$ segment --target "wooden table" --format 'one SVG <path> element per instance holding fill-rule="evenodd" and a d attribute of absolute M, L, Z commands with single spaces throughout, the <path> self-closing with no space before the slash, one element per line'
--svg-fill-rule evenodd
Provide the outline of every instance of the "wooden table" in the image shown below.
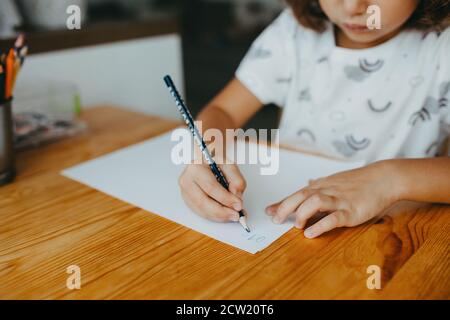
<path fill-rule="evenodd" d="M 207 237 L 175 223 L 137 208 L 61 176 L 61 170 L 124 147 L 154 137 L 180 124 L 110 107 L 102 107 L 85 111 L 82 117 L 89 123 L 89 131 L 79 136 L 34 150 L 20 153 L 17 160 L 18 176 L 16 182 L 0 189 L 0 298 L 7 299 L 321 299 L 427 298 L 448 299 L 450 295 L 450 206 L 404 203 L 394 206 L 383 219 L 354 228 L 335 230 L 316 240 L 306 240 L 298 230 L 291 230 L 262 252 L 252 255 Z M 369 290 L 366 285 L 367 269 L 371 265 L 378 265 L 382 271 L 382 290 Z M 81 269 L 81 290 L 68 290 L 66 267 L 77 264 Z"/>

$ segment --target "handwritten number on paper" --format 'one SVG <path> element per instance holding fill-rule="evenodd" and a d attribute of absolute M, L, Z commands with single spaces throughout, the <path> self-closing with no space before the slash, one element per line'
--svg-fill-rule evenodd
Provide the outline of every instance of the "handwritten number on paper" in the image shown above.
<path fill-rule="evenodd" d="M 246 238 L 249 241 L 253 241 L 257 243 L 259 243 L 263 242 L 266 238 L 266 237 L 261 235 L 255 234 L 242 233 L 242 236 Z"/>

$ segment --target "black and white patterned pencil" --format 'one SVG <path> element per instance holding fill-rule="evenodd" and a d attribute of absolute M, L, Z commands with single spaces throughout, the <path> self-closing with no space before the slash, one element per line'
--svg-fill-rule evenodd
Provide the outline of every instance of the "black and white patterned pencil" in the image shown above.
<path fill-rule="evenodd" d="M 229 185 L 225 177 L 220 169 L 217 165 L 210 153 L 203 138 L 197 128 L 195 124 L 192 116 L 188 108 L 181 97 L 172 80 L 170 76 L 165 76 L 164 81 L 166 84 L 175 100 L 178 109 L 192 134 L 202 153 L 205 159 L 218 182 L 227 190 L 229 190 Z M 242 209 L 239 213 L 239 222 L 246 231 L 250 233 L 250 229 L 248 228 L 245 214 Z"/>

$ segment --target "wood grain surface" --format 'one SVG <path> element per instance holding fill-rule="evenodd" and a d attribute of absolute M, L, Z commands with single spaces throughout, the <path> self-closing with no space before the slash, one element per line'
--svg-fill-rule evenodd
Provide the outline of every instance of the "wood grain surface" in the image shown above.
<path fill-rule="evenodd" d="M 98 107 L 84 112 L 83 117 L 89 124 L 88 133 L 17 155 L 18 178 L 13 184 L 0 188 L 0 299 L 404 299 L 450 299 L 450 206 L 402 202 L 389 209 L 385 217 L 355 228 L 335 230 L 315 240 L 306 240 L 299 230 L 291 230 L 262 252 L 252 255 L 207 237 L 182 226 L 118 200 L 61 176 L 61 170 L 166 132 L 181 124 L 111 107 Z M 374 290 L 367 289 L 367 268 L 371 265 L 380 266 L 382 274 L 382 289 Z M 77 264 L 81 269 L 81 290 L 68 290 L 66 267 Z"/>

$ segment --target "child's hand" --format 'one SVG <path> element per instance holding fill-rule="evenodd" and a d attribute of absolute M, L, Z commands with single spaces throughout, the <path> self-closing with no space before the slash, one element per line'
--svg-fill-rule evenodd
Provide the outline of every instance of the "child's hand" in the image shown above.
<path fill-rule="evenodd" d="M 207 219 L 219 222 L 239 221 L 239 211 L 243 209 L 242 195 L 246 187 L 246 183 L 237 166 L 233 164 L 218 165 L 229 183 L 229 192 L 217 181 L 208 164 L 189 164 L 179 178 L 179 183 L 184 201 L 194 211 L 203 217 Z"/>
<path fill-rule="evenodd" d="M 395 172 L 390 171 L 387 162 L 379 162 L 363 168 L 340 173 L 313 181 L 306 187 L 283 200 L 266 208 L 267 214 L 273 216 L 274 223 L 283 223 L 290 215 L 295 214 L 295 226 L 300 229 L 304 229 L 308 220 L 320 212 L 328 214 L 306 230 L 303 235 L 308 238 L 314 238 L 337 227 L 352 227 L 363 223 L 380 214 L 388 207 L 396 201 L 398 192 L 394 186 Z"/>

